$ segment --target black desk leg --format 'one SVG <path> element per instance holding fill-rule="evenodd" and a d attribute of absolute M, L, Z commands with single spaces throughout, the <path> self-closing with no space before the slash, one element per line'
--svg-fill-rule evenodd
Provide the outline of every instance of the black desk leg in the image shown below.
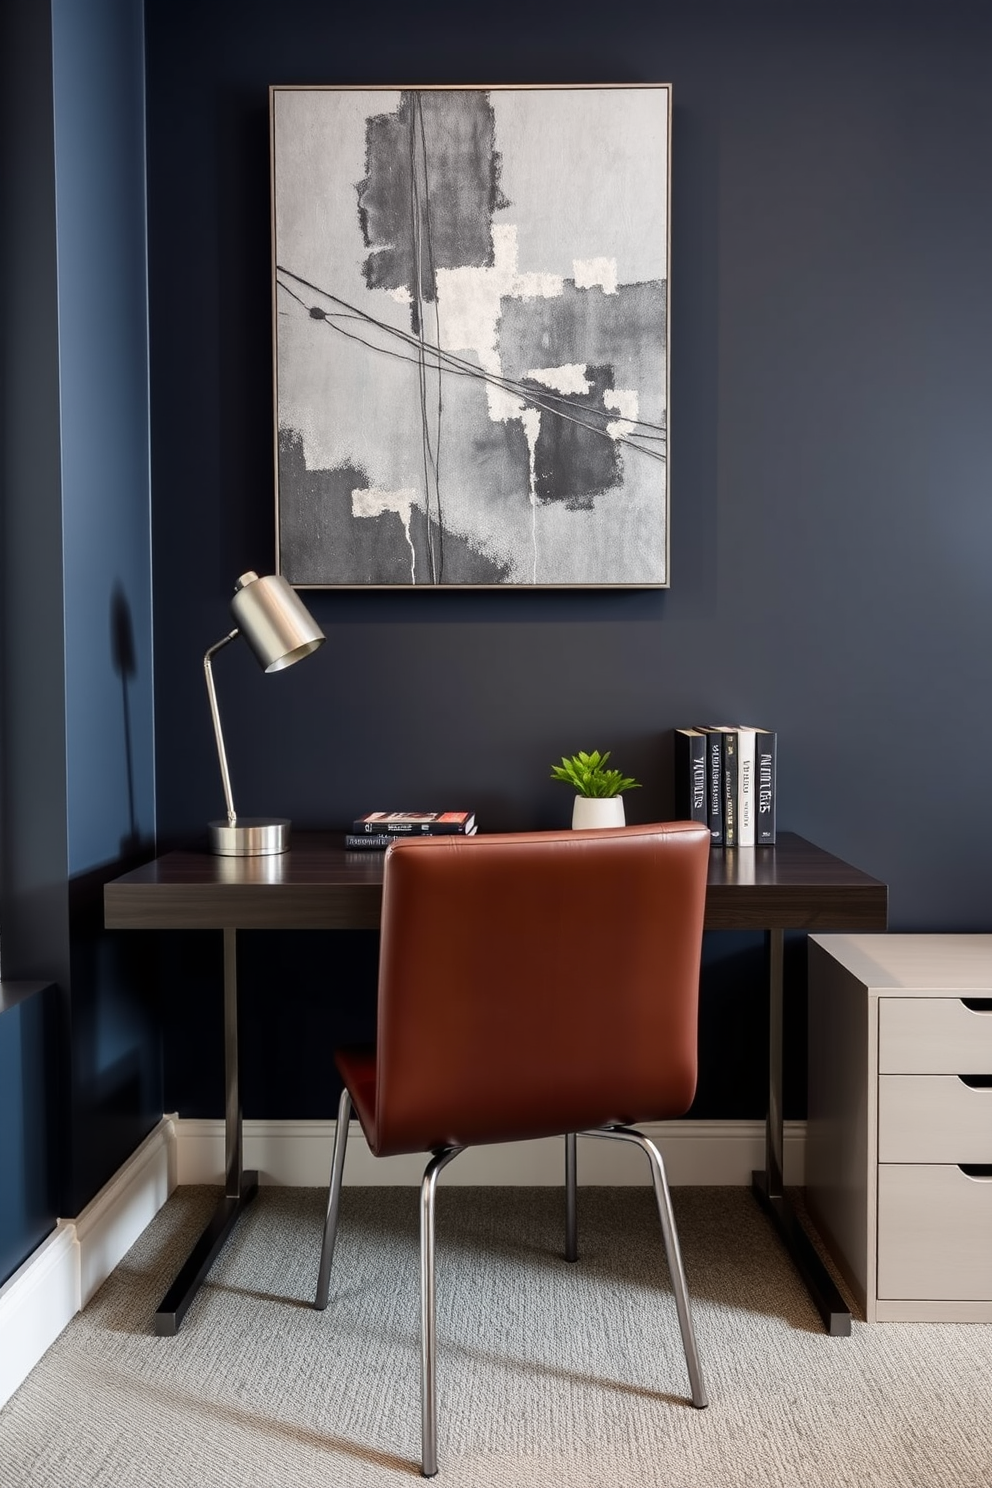
<path fill-rule="evenodd" d="M 224 929 L 224 1007 L 226 1100 L 225 1105 L 225 1194 L 155 1314 L 155 1333 L 161 1336 L 175 1336 L 198 1289 L 244 1208 L 257 1193 L 257 1170 L 244 1171 L 242 1165 L 242 1120 L 239 1087 L 237 1010 L 237 961 L 236 930 Z"/>
<path fill-rule="evenodd" d="M 783 995 L 784 931 L 768 931 L 769 949 L 769 1095 L 766 1125 L 766 1169 L 752 1172 L 752 1191 L 772 1220 L 831 1336 L 849 1336 L 851 1332 L 851 1314 L 828 1272 L 796 1216 L 792 1205 L 784 1191 L 783 1041 Z"/>

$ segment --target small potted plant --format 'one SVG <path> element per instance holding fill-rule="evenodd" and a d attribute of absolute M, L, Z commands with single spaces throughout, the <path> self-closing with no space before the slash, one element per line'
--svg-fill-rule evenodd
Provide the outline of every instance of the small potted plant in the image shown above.
<path fill-rule="evenodd" d="M 571 757 L 563 757 L 561 765 L 552 766 L 552 778 L 570 784 L 576 792 L 572 820 L 572 829 L 595 828 L 625 825 L 625 816 L 622 792 L 640 786 L 634 778 L 623 776 L 619 770 L 606 768 L 611 751 L 586 753 L 581 751 Z"/>

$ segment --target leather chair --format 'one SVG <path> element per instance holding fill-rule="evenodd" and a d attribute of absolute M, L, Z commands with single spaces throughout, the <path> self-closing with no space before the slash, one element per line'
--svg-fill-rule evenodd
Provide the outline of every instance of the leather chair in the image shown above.
<path fill-rule="evenodd" d="M 335 1052 L 344 1087 L 340 1100 L 315 1307 L 326 1307 L 349 1123 L 353 1106 L 374 1155 L 431 1152 L 420 1191 L 422 1473 L 437 1472 L 434 1317 L 434 1200 L 439 1171 L 468 1145 L 566 1136 L 566 1257 L 576 1258 L 575 1134 L 636 1141 L 649 1159 L 695 1407 L 707 1405 L 664 1164 L 656 1146 L 631 1125 L 683 1115 L 692 1100 L 696 1084 L 698 983 L 710 837 L 704 825 L 682 822 L 612 829 L 402 840 L 386 850 L 375 1049 Z"/>

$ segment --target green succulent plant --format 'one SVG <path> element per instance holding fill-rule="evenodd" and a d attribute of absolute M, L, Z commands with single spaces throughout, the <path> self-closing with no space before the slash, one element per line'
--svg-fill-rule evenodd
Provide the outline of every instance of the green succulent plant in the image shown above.
<path fill-rule="evenodd" d="M 631 777 L 626 777 L 618 770 L 605 768 L 611 751 L 586 753 L 581 751 L 571 757 L 562 756 L 562 763 L 552 767 L 551 778 L 567 783 L 581 796 L 597 798 L 611 798 L 629 789 L 639 788 L 640 783 Z"/>

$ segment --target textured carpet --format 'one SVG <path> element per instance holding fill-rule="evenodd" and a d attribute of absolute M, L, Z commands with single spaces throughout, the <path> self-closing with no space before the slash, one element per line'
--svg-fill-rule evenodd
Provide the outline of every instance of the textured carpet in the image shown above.
<path fill-rule="evenodd" d="M 648 1189 L 583 1189 L 579 1191 L 580 1263 L 562 1261 L 562 1195 L 552 1189 L 440 1189 L 438 1201 L 439 1478 L 453 1488 L 675 1488 L 865 1488 L 869 1485 L 985 1487 L 992 1482 L 992 1326 L 858 1323 L 849 1339 L 828 1338 L 762 1214 L 744 1190 L 683 1188 L 673 1194 L 711 1407 L 699 1413 L 688 1404 L 686 1373 L 653 1200 Z M 345 1189 L 330 1308 L 321 1315 L 311 1309 L 324 1195 L 314 1190 L 264 1189 L 233 1235 L 175 1339 L 154 1337 L 151 1314 L 215 1202 L 213 1189 L 179 1189 L 88 1307 L 71 1323 L 0 1415 L 1 1488 L 376 1488 L 419 1480 L 417 1201 L 414 1189 Z"/>

